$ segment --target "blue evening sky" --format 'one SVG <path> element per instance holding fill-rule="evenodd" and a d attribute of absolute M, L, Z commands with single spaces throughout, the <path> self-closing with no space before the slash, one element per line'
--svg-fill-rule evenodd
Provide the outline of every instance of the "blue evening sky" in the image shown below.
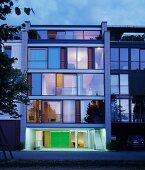
<path fill-rule="evenodd" d="M 87 24 L 96 25 L 101 23 L 101 21 L 107 21 L 109 26 L 110 25 L 145 25 L 145 0 L 19 0 L 18 3 L 20 7 L 31 7 L 35 10 L 35 15 L 33 14 L 29 15 L 31 16 L 26 16 L 24 13 L 20 16 L 19 17 L 13 14 L 7 17 L 7 23 L 13 25 L 18 25 L 22 23 L 27 20 L 27 21 L 31 21 L 31 24 L 58 25 L 70 24 L 83 25 Z"/>

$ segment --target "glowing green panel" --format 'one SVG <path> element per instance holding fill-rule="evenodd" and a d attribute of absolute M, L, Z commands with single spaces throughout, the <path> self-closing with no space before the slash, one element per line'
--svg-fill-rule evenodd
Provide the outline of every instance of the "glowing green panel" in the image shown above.
<path fill-rule="evenodd" d="M 70 133 L 68 132 L 55 132 L 51 131 L 51 147 L 60 148 L 66 148 L 70 147 Z"/>

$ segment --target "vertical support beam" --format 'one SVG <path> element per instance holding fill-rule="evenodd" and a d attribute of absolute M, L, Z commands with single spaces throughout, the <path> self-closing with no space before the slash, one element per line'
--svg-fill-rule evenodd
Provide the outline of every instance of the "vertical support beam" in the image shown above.
<path fill-rule="evenodd" d="M 107 31 L 107 21 L 103 21 L 101 24 L 102 28 L 101 31 L 102 29 L 102 38 L 104 35 L 105 31 Z"/>
<path fill-rule="evenodd" d="M 21 69 L 23 72 L 27 72 L 27 52 L 28 36 L 28 31 L 30 27 L 30 22 L 25 22 L 25 27 L 22 31 L 22 45 L 21 60 Z M 26 131 L 26 106 L 23 104 L 21 104 L 20 107 L 20 114 L 24 115 L 21 117 L 20 132 L 20 141 L 24 143 L 25 143 Z"/>
<path fill-rule="evenodd" d="M 75 147 L 77 150 L 78 142 L 78 133 L 77 135 L 78 131 L 76 129 L 75 131 Z"/>
<path fill-rule="evenodd" d="M 111 93 L 111 87 L 110 70 L 110 33 L 109 31 L 105 31 L 104 34 L 104 50 L 105 66 L 105 120 L 106 136 L 106 143 L 109 143 L 111 140 L 111 98 L 110 100 L 111 96 L 110 97 Z"/>

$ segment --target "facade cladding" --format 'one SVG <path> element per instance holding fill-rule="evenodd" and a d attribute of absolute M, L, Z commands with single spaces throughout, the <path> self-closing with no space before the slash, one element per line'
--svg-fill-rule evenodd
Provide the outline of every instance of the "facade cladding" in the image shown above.
<path fill-rule="evenodd" d="M 26 22 L 20 40 L 9 41 L 5 43 L 5 51 L 8 52 L 9 57 L 13 57 L 18 56 L 18 62 L 14 65 L 27 73 L 28 82 L 32 88 L 28 92 L 30 103 L 27 107 L 19 104 L 19 112 L 24 115 L 21 119 L 20 141 L 25 143 L 25 149 L 30 150 L 51 150 L 55 149 L 88 150 L 106 150 L 106 144 L 111 141 L 111 136 L 115 135 L 117 139 L 123 139 L 133 132 L 140 134 L 144 132 L 140 128 L 145 121 L 144 93 L 145 91 L 145 74 L 144 70 L 145 66 L 145 56 L 144 39 L 141 41 L 127 40 L 128 36 L 124 36 L 125 32 L 140 33 L 144 32 L 145 28 L 137 27 L 121 27 L 107 26 L 107 22 L 102 22 L 101 25 L 85 26 L 78 25 L 72 26 L 31 25 L 30 22 Z M 135 39 L 138 36 L 134 35 Z"/>

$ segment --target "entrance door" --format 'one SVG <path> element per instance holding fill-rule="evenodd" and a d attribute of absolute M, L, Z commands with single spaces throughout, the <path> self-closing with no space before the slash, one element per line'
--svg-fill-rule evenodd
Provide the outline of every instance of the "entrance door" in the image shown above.
<path fill-rule="evenodd" d="M 51 131 L 51 147 L 56 148 L 69 148 L 70 146 L 70 132 L 64 131 Z"/>

